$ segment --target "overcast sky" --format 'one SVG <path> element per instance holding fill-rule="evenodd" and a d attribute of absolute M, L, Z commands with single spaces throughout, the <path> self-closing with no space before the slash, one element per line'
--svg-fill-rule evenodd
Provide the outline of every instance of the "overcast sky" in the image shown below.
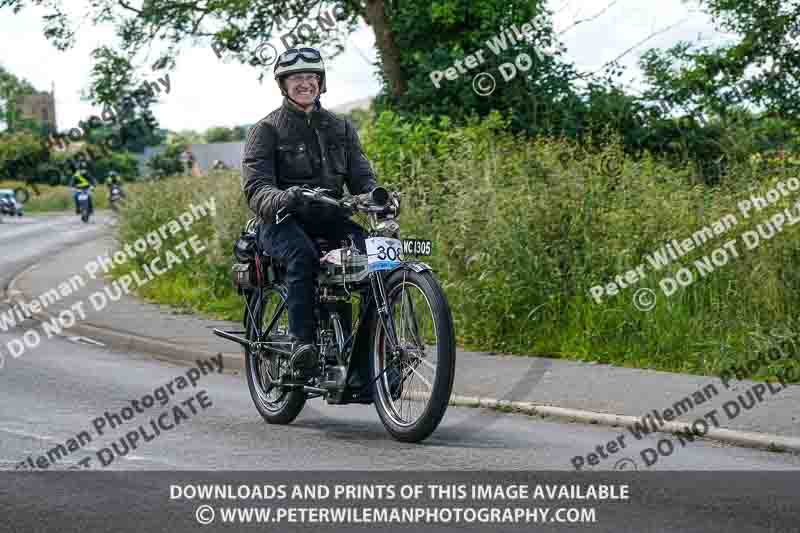
<path fill-rule="evenodd" d="M 640 54 L 650 47 L 665 48 L 680 40 L 701 41 L 705 44 L 724 41 L 725 36 L 715 32 L 709 18 L 697 10 L 694 4 L 678 0 L 551 0 L 557 32 L 566 28 L 576 21 L 603 12 L 598 18 L 577 25 L 562 36 L 570 58 L 582 69 L 598 68 L 654 32 L 673 25 L 677 26 L 652 39 L 625 58 L 624 64 L 634 67 Z M 212 126 L 254 123 L 280 104 L 281 98 L 274 81 L 267 77 L 262 84 L 257 81 L 258 72 L 255 68 L 219 61 L 210 47 L 185 48 L 178 59 L 177 69 L 170 73 L 171 89 L 153 109 L 162 127 L 174 130 L 193 129 L 200 131 Z M 113 42 L 113 33 L 109 27 L 95 29 L 87 20 L 80 26 L 77 45 L 65 53 L 57 50 L 43 36 L 42 9 L 30 8 L 16 15 L 7 9 L 0 10 L 0 65 L 42 90 L 48 90 L 55 83 L 58 126 L 61 130 L 76 126 L 77 122 L 100 111 L 81 99 L 81 92 L 87 90 L 91 66 L 89 55 L 95 47 Z M 375 60 L 374 36 L 370 28 L 363 25 L 348 40 L 346 51 L 329 65 L 328 91 L 323 97 L 323 105 L 331 107 L 377 94 L 380 87 L 371 62 Z M 624 78 L 635 86 L 639 74 L 633 67 Z M 70 0 L 76 17 L 85 12 L 78 9 L 85 0 Z M 278 50 L 285 49 L 277 39 L 274 43 Z M 141 73 L 147 80 L 148 69 L 142 69 Z"/>

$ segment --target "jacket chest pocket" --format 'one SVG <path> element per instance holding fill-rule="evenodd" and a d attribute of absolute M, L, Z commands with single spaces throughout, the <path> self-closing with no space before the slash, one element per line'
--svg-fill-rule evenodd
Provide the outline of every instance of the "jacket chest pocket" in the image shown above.
<path fill-rule="evenodd" d="M 290 182 L 294 182 L 308 179 L 312 176 L 313 171 L 311 162 L 307 147 L 303 142 L 298 144 L 279 144 L 278 149 L 278 154 L 279 170 L 278 175 L 281 180 Z"/>
<path fill-rule="evenodd" d="M 327 150 L 330 167 L 333 173 L 339 175 L 346 175 L 348 166 L 347 155 L 344 142 L 339 140 L 328 142 Z"/>

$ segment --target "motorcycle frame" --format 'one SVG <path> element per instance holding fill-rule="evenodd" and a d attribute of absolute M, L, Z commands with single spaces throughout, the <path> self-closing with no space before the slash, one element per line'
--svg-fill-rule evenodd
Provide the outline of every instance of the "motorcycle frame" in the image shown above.
<path fill-rule="evenodd" d="M 399 345 L 393 317 L 390 313 L 383 278 L 400 269 L 408 269 L 420 272 L 431 269 L 427 264 L 417 261 L 408 261 L 402 260 L 399 265 L 389 270 L 373 271 L 368 274 L 369 290 L 365 292 L 364 305 L 359 306 L 359 314 L 348 339 L 343 339 L 332 323 L 339 318 L 332 314 L 329 318 L 333 329 L 338 350 L 338 358 L 340 363 L 346 362 L 346 370 L 349 375 L 352 356 L 358 336 L 367 320 L 367 314 L 374 311 L 380 321 L 387 336 L 387 340 L 393 355 L 399 355 Z M 266 349 L 291 358 L 294 348 L 293 344 L 288 350 L 283 348 L 288 343 L 265 341 L 266 332 L 271 331 L 279 317 L 287 309 L 285 295 L 282 293 L 282 301 L 274 312 L 267 326 L 258 332 L 258 340 L 250 343 L 251 349 L 260 350 Z M 247 312 L 253 324 L 261 324 L 261 303 L 264 293 L 277 287 L 277 283 L 271 282 L 267 286 L 258 288 L 257 308 L 254 312 L 246 302 Z M 369 228 L 368 237 L 382 236 L 378 226 L 379 221 L 376 212 L 368 212 Z M 320 351 L 325 348 L 322 344 L 322 324 L 318 324 L 316 332 Z M 309 391 L 327 395 L 330 391 L 307 386 L 302 386 Z M 383 371 L 372 380 L 368 386 L 378 380 L 391 367 L 387 364 Z M 320 305 L 317 300 L 314 305 Z"/>

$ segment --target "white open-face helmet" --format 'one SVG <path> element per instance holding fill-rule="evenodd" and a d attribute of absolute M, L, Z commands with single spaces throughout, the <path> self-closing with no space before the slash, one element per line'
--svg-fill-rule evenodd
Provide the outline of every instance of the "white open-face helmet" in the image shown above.
<path fill-rule="evenodd" d="M 320 78 L 320 94 L 326 93 L 326 84 L 325 67 L 321 53 L 315 48 L 303 47 L 305 48 L 293 48 L 285 51 L 276 59 L 274 70 L 274 78 L 278 83 L 283 95 L 287 96 L 282 82 L 284 77 L 294 73 L 307 72 L 319 74 Z"/>

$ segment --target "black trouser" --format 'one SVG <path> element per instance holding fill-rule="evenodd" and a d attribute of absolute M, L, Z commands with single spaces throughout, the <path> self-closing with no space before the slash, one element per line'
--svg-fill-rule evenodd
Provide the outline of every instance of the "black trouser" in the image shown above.
<path fill-rule="evenodd" d="M 290 332 L 303 343 L 312 343 L 314 323 L 313 304 L 314 280 L 320 269 L 320 255 L 312 239 L 316 237 L 320 237 L 330 241 L 332 249 L 341 247 L 341 241 L 349 239 L 351 234 L 357 247 L 362 253 L 366 253 L 365 246 L 366 231 L 352 220 L 342 217 L 301 221 L 292 216 L 277 224 L 262 225 L 259 232 L 260 246 L 270 255 L 285 262 L 287 266 L 288 314 Z"/>

